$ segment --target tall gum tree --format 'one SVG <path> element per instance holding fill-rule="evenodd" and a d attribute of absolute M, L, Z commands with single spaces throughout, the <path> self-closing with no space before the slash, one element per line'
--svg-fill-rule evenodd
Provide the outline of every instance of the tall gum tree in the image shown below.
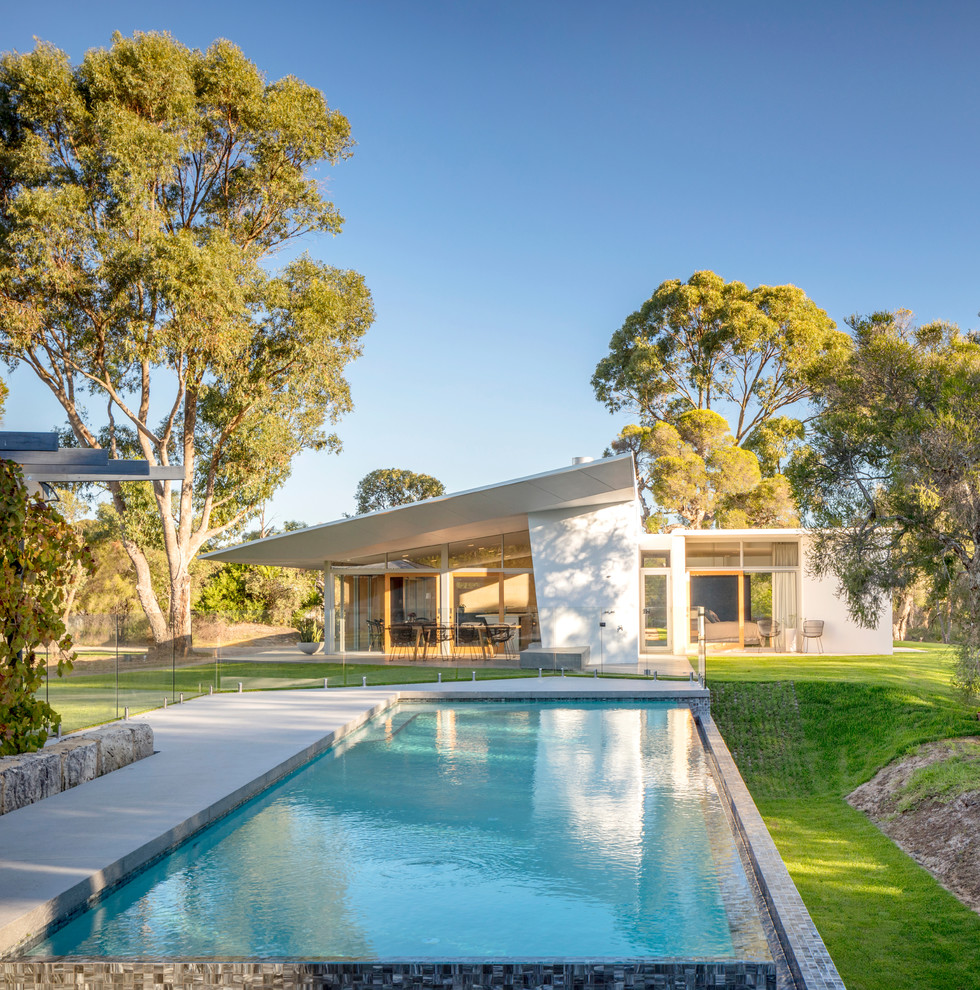
<path fill-rule="evenodd" d="M 715 409 L 728 417 L 737 444 L 741 445 L 782 409 L 808 399 L 812 390 L 805 372 L 813 361 L 831 352 L 850 349 L 848 335 L 836 330 L 836 323 L 795 285 L 759 286 L 751 290 L 738 281 L 727 283 L 712 271 L 698 271 L 685 283 L 675 280 L 664 281 L 642 307 L 630 315 L 611 339 L 608 355 L 598 363 L 592 382 L 596 397 L 614 413 L 626 408 L 636 413 L 642 425 L 668 421 L 691 409 Z"/>
<path fill-rule="evenodd" d="M 300 255 L 276 272 L 269 268 L 271 256 L 306 233 L 339 233 L 343 219 L 324 195 L 316 170 L 351 154 L 349 122 L 318 91 L 291 76 L 269 83 L 235 45 L 220 39 L 204 52 L 187 48 L 167 34 L 147 33 L 128 38 L 116 34 L 109 49 L 92 49 L 74 68 L 64 53 L 43 42 L 28 54 L 6 53 L 0 64 L 0 356 L 29 367 L 60 401 L 79 445 L 110 448 L 114 457 L 127 445 L 152 464 L 183 464 L 183 482 L 155 482 L 148 496 L 168 562 L 168 617 L 161 608 L 145 555 L 144 513 L 129 527 L 125 486 L 111 485 L 112 498 L 127 527 L 122 541 L 136 571 L 137 593 L 158 643 L 174 636 L 186 647 L 190 633 L 190 563 L 206 542 L 245 522 L 287 477 L 293 457 L 304 449 L 336 448 L 340 442 L 326 427 L 352 406 L 344 367 L 361 352 L 361 338 L 373 320 L 372 301 L 360 275 Z"/>

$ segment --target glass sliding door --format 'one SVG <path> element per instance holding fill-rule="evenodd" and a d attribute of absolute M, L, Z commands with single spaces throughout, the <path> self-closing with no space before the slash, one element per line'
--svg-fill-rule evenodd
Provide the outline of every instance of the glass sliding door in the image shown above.
<path fill-rule="evenodd" d="M 384 587 L 385 579 L 383 575 L 344 575 L 339 578 L 341 651 L 358 651 L 383 652 L 384 646 L 381 631 L 384 621 Z"/>
<path fill-rule="evenodd" d="M 669 573 L 642 573 L 642 597 L 641 652 L 647 653 L 669 650 Z"/>
<path fill-rule="evenodd" d="M 437 577 L 433 575 L 392 575 L 388 577 L 389 591 L 390 623 L 395 624 L 416 621 L 436 623 L 439 618 L 437 596 Z"/>

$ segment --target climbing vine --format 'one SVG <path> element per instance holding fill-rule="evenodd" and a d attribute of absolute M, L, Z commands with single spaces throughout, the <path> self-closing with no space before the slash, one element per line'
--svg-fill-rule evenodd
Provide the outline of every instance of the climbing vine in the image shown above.
<path fill-rule="evenodd" d="M 74 657 L 64 621 L 64 607 L 75 563 L 80 560 L 87 570 L 92 570 L 92 556 L 77 532 L 40 495 L 29 492 L 19 465 L 0 459 L 0 756 L 35 751 L 44 745 L 50 726 L 58 726 L 61 717 L 37 695 L 44 678 L 46 645 L 57 648 L 59 677 L 71 668 Z"/>

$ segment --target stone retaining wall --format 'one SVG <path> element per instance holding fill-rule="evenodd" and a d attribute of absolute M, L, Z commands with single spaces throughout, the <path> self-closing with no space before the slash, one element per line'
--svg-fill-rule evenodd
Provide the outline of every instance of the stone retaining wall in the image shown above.
<path fill-rule="evenodd" d="M 83 734 L 68 737 L 37 752 L 0 758 L 0 815 L 34 803 L 151 755 L 153 751 L 153 735 L 151 727 L 146 723 L 126 722 L 107 725 Z"/>

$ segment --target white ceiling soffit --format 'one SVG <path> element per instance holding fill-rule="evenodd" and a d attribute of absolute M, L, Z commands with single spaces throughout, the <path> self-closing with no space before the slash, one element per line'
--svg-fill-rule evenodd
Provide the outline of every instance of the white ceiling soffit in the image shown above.
<path fill-rule="evenodd" d="M 205 558 L 225 562 L 318 568 L 327 560 L 335 561 L 524 529 L 530 512 L 621 503 L 636 498 L 631 454 L 571 466 L 555 471 L 324 524 L 205 554 Z"/>

